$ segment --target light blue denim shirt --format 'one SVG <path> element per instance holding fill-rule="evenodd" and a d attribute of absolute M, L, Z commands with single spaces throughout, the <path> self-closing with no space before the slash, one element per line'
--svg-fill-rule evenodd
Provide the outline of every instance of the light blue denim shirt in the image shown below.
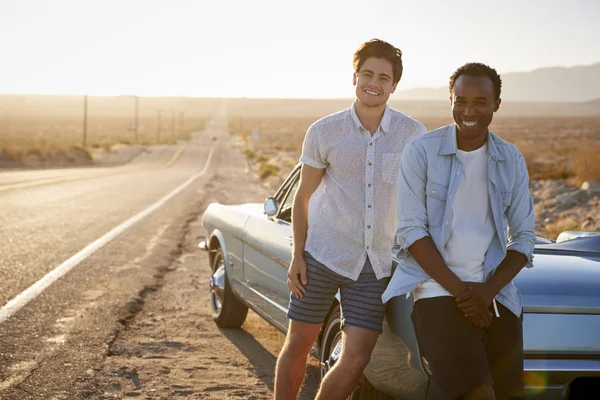
<path fill-rule="evenodd" d="M 398 182 L 398 210 L 395 243 L 400 249 L 398 253 L 399 263 L 382 298 L 385 303 L 394 296 L 407 295 L 421 283 L 430 278 L 414 259 L 407 250 L 414 242 L 429 235 L 443 258 L 446 244 L 450 238 L 453 214 L 452 202 L 462 176 L 463 166 L 457 157 L 456 126 L 452 124 L 420 135 L 409 142 L 403 152 Z M 525 255 L 528 261 L 526 267 L 532 266 L 535 237 L 535 221 L 532 198 L 529 189 L 529 178 L 524 158 L 515 146 L 504 141 L 489 131 L 487 151 L 489 176 L 488 186 L 490 201 L 496 232 L 484 259 L 484 276 L 487 281 L 505 257 L 507 250 L 515 250 Z M 501 290 L 496 299 L 519 317 L 522 310 L 521 294 L 512 281 Z"/>

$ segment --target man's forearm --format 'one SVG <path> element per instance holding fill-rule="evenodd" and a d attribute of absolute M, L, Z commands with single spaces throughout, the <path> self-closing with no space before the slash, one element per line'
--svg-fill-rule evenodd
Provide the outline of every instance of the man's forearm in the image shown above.
<path fill-rule="evenodd" d="M 302 196 L 295 195 L 292 211 L 292 257 L 302 257 L 304 253 L 308 224 L 308 199 L 304 199 Z"/>
<path fill-rule="evenodd" d="M 486 283 L 495 295 L 499 293 L 502 288 L 512 281 L 521 270 L 527 264 L 527 257 L 518 251 L 509 250 L 505 257 L 492 276 Z"/>
<path fill-rule="evenodd" d="M 454 274 L 446 264 L 428 235 L 416 241 L 410 246 L 408 250 L 424 271 L 434 280 L 455 297 L 457 297 L 467 290 L 467 286 Z"/>

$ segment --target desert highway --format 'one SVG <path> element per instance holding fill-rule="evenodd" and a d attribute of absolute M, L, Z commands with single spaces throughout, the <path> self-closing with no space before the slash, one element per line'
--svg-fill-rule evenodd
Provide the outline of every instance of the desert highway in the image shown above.
<path fill-rule="evenodd" d="M 150 147 L 128 164 L 115 167 L 0 172 L 0 399 L 70 399 L 68 387 L 78 384 L 75 377 L 87 374 L 107 352 L 108 344 L 118 334 L 119 324 L 137 312 L 144 294 L 155 289 L 171 263 L 181 255 L 180 243 L 187 232 L 186 225 L 198 216 L 208 201 L 205 188 L 226 161 L 220 150 L 227 140 L 224 115 L 220 114 L 202 131 L 195 134 L 189 142 Z"/>

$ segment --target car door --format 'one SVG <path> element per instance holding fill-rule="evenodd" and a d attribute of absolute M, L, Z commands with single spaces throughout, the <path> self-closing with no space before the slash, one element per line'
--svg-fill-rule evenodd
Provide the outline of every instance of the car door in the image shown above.
<path fill-rule="evenodd" d="M 276 214 L 272 216 L 265 214 L 251 216 L 246 225 L 244 236 L 244 271 L 248 299 L 263 316 L 279 326 L 283 330 L 287 329 L 288 320 L 286 316 L 290 292 L 287 286 L 287 272 L 291 259 L 292 242 L 291 211 L 294 196 L 298 188 L 300 169 L 296 167 L 274 198 L 278 206 Z"/>

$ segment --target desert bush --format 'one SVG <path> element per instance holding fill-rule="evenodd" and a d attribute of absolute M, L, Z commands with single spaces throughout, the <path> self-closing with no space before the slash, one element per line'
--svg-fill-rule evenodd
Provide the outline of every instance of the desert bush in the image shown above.
<path fill-rule="evenodd" d="M 579 226 L 576 220 L 572 218 L 564 218 L 566 219 L 561 219 L 555 222 L 549 223 L 544 226 L 545 233 L 548 238 L 556 240 L 559 234 L 564 231 L 579 230 Z"/>
<path fill-rule="evenodd" d="M 254 159 L 256 155 L 256 152 L 253 150 L 249 148 L 244 148 L 243 153 L 244 151 L 245 156 L 249 159 Z"/>
<path fill-rule="evenodd" d="M 265 179 L 278 173 L 280 169 L 278 165 L 272 164 L 268 162 L 264 162 L 260 164 L 259 171 L 259 176 L 261 179 Z"/>

